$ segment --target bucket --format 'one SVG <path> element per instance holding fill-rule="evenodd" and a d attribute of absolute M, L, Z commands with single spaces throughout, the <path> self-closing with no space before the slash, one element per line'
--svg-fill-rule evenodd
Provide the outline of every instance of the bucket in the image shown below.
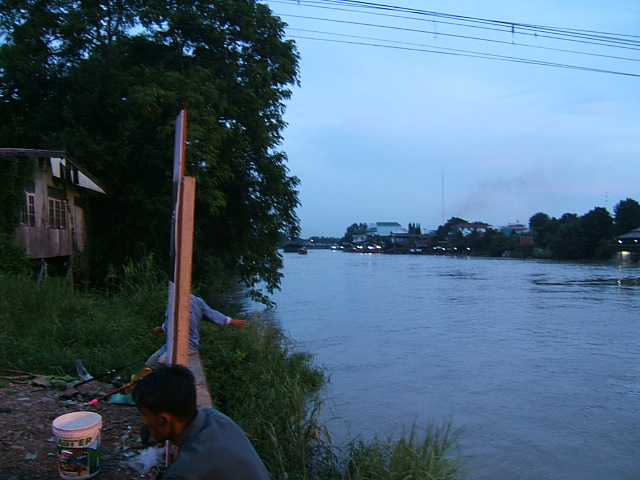
<path fill-rule="evenodd" d="M 55 435 L 58 454 L 58 466 L 59 474 L 62 479 L 87 479 L 99 474 L 100 439 L 100 432 L 102 425 L 102 417 L 96 413 L 83 411 L 70 413 L 58 417 L 53 421 L 52 430 Z"/>

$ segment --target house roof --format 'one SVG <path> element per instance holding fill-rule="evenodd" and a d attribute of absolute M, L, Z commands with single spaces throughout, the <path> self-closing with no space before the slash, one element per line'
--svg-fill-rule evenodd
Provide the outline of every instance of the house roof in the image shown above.
<path fill-rule="evenodd" d="M 376 226 L 395 227 L 400 227 L 401 225 L 400 223 L 396 222 L 376 222 L 371 224 L 372 226 Z"/>
<path fill-rule="evenodd" d="M 637 228 L 617 237 L 619 239 L 636 239 L 640 238 L 640 228 Z"/>
<path fill-rule="evenodd" d="M 487 228 L 491 227 L 487 224 L 478 222 L 473 222 L 475 223 L 462 223 L 456 224 L 451 226 L 452 229 L 458 229 L 469 228 L 473 229 L 482 228 Z"/>
<path fill-rule="evenodd" d="M 0 157 L 18 156 L 22 156 L 42 158 L 48 158 L 52 169 L 52 173 L 55 177 L 62 178 L 64 170 L 73 169 L 78 174 L 73 176 L 73 183 L 79 187 L 103 194 L 107 194 L 105 187 L 83 167 L 69 157 L 69 155 L 63 150 L 48 150 L 34 149 L 12 148 L 0 148 Z"/>

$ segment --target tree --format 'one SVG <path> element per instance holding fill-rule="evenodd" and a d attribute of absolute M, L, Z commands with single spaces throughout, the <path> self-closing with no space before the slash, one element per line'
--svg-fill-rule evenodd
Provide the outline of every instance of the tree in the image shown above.
<path fill-rule="evenodd" d="M 611 241 L 613 236 L 613 219 L 607 210 L 601 207 L 597 207 L 581 217 L 581 229 L 583 233 L 583 258 L 608 258 L 611 254 L 607 248 Z"/>
<path fill-rule="evenodd" d="M 256 298 L 265 300 L 258 285 L 271 292 L 278 287 L 282 262 L 276 247 L 282 234 L 293 239 L 298 233 L 298 178 L 289 175 L 285 153 L 279 150 L 282 138 L 284 103 L 290 96 L 290 88 L 297 80 L 298 57 L 294 44 L 284 39 L 284 24 L 265 5 L 254 0 L 117 1 L 103 0 L 98 2 L 17 0 L 0 4 L 0 116 L 0 144 L 39 148 L 64 148 L 107 186 L 110 196 L 94 203 L 90 220 L 93 259 L 99 259 L 103 277 L 109 264 L 120 264 L 127 257 L 151 251 L 167 257 L 172 193 L 171 176 L 174 119 L 181 107 L 188 106 L 187 174 L 197 178 L 194 274 L 197 279 L 220 289 L 227 280 L 239 279 Z"/>
<path fill-rule="evenodd" d="M 557 219 L 549 217 L 546 213 L 538 212 L 529 218 L 529 227 L 533 234 L 535 245 L 539 248 L 544 249 L 548 248 L 551 241 L 558 228 L 558 223 Z"/>
<path fill-rule="evenodd" d="M 487 249 L 490 256 L 497 257 L 501 256 L 506 252 L 512 252 L 518 247 L 519 241 L 519 235 L 505 235 L 494 229 L 488 229 L 485 235 L 488 245 Z"/>
<path fill-rule="evenodd" d="M 628 198 L 617 203 L 614 207 L 614 234 L 617 236 L 627 233 L 636 228 L 640 227 L 640 203 L 630 198 Z"/>
<path fill-rule="evenodd" d="M 463 223 L 467 223 L 467 221 L 461 218 L 457 217 L 451 217 L 445 224 L 438 227 L 435 233 L 434 238 L 435 241 L 443 241 L 447 240 L 452 226 L 458 224 Z"/>
<path fill-rule="evenodd" d="M 549 248 L 551 249 L 553 257 L 557 259 L 567 259 L 572 260 L 584 258 L 584 233 L 581 227 L 581 219 L 575 214 L 564 213 L 558 221 L 558 227 L 549 243 Z"/>
<path fill-rule="evenodd" d="M 344 236 L 341 241 L 342 243 L 347 244 L 353 243 L 353 235 L 360 235 L 368 233 L 368 224 L 363 222 L 359 223 L 355 223 L 346 228 L 346 232 Z"/>
<path fill-rule="evenodd" d="M 422 229 L 420 224 L 418 223 L 409 223 L 408 226 L 408 233 L 411 234 L 418 235 L 422 234 Z"/>

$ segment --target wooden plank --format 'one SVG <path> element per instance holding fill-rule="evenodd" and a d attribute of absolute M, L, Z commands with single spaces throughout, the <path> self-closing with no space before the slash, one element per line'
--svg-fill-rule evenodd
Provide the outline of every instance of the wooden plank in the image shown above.
<path fill-rule="evenodd" d="M 195 201 L 195 186 L 196 182 L 194 177 L 184 177 L 181 182 L 181 187 L 179 191 L 179 197 L 177 218 L 175 287 L 174 324 L 173 348 L 171 350 L 171 363 L 188 366 L 190 313 L 191 277 L 192 273 L 193 241 Z"/>

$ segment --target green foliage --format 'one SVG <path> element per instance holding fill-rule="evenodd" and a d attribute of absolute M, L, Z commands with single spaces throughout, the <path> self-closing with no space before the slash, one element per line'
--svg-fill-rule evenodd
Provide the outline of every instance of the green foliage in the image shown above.
<path fill-rule="evenodd" d="M 458 438 L 463 431 L 454 431 L 450 422 L 439 428 L 435 428 L 433 424 L 429 425 L 424 434 L 420 436 L 415 424 L 409 433 L 396 440 L 390 438 L 385 440 L 377 438 L 369 442 L 357 440 L 350 443 L 347 457 L 347 463 L 344 473 L 340 478 L 347 480 L 418 480 L 426 479 L 435 480 L 457 479 L 462 477 L 464 470 L 459 459 L 451 456 L 452 450 L 456 448 Z"/>
<path fill-rule="evenodd" d="M 319 392 L 325 381 L 324 373 L 313 365 L 312 355 L 292 350 L 281 333 L 254 318 L 249 329 L 241 331 L 228 329 L 213 332 L 216 327 L 201 326 L 201 355 L 216 407 L 236 420 L 252 438 L 261 457 L 275 478 L 304 478 L 313 456 L 311 450 L 323 446 L 319 438 L 322 430 L 317 421 L 321 403 Z"/>
<path fill-rule="evenodd" d="M 32 267 L 32 261 L 27 255 L 24 247 L 16 243 L 13 235 L 0 235 L 0 272 L 7 274 L 21 274 L 28 275 Z"/>
<path fill-rule="evenodd" d="M 612 252 L 611 245 L 614 230 L 613 219 L 607 210 L 601 207 L 597 207 L 582 216 L 566 213 L 559 219 L 552 218 L 545 214 L 540 212 L 531 217 L 529 224 L 533 234 L 536 246 L 540 249 L 539 255 L 561 260 L 598 259 L 605 259 L 610 258 Z"/>
<path fill-rule="evenodd" d="M 617 203 L 614 207 L 614 232 L 616 236 L 622 235 L 640 227 L 640 203 L 630 198 L 628 198 Z"/>
<path fill-rule="evenodd" d="M 25 187 L 28 181 L 32 181 L 36 163 L 34 159 L 18 157 L 0 157 L 0 235 L 11 235 L 19 223 L 21 210 L 25 207 Z"/>
<path fill-rule="evenodd" d="M 531 217 L 529 221 L 529 227 L 533 233 L 534 241 L 537 247 L 541 249 L 545 249 L 548 248 L 550 242 L 558 227 L 558 223 L 556 219 L 553 219 L 546 214 L 541 212 L 538 212 Z"/>
<path fill-rule="evenodd" d="M 346 232 L 344 236 L 341 241 L 341 242 L 345 244 L 349 244 L 353 242 L 353 236 L 356 235 L 366 234 L 368 230 L 368 224 L 364 222 L 359 223 L 355 223 L 347 227 Z"/>
<path fill-rule="evenodd" d="M 583 243 L 582 258 L 608 258 L 610 253 L 605 246 L 613 240 L 614 228 L 613 220 L 607 209 L 598 206 L 581 217 L 580 222 L 580 226 L 582 231 Z"/>
<path fill-rule="evenodd" d="M 37 286 L 32 278 L 25 276 L 19 277 L 0 274 L 0 364 L 7 365 L 26 371 L 48 374 L 74 373 L 74 361 L 79 358 L 91 372 L 105 371 L 140 359 L 139 369 L 146 358 L 144 351 L 151 353 L 156 347 L 149 331 L 163 316 L 165 299 L 159 304 L 150 301 L 140 302 L 140 297 L 123 294 L 118 294 L 107 297 L 94 294 L 78 294 L 73 291 L 66 280 L 49 278 Z M 166 300 L 166 286 L 158 286 L 159 291 L 163 291 Z"/>
<path fill-rule="evenodd" d="M 408 228 L 408 233 L 411 234 L 420 234 L 422 233 L 422 229 L 420 224 L 418 223 L 409 223 Z"/>
<path fill-rule="evenodd" d="M 443 225 L 439 226 L 436 231 L 434 238 L 435 242 L 447 240 L 451 231 L 451 226 L 462 223 L 467 223 L 467 221 L 461 218 L 457 217 L 452 217 Z"/>
<path fill-rule="evenodd" d="M 290 87 L 297 82 L 298 56 L 293 42 L 284 39 L 284 25 L 265 5 L 254 0 L 123 2 L 105 1 L 97 8 L 93 3 L 21 0 L 0 4 L 0 115 L 5 120 L 0 126 L 0 143 L 55 149 L 62 145 L 108 188 L 110 196 L 92 201 L 90 258 L 98 261 L 88 269 L 95 280 L 104 280 L 113 266 L 154 251 L 163 263 L 168 255 L 172 201 L 172 173 L 175 117 L 185 105 L 188 109 L 187 175 L 197 178 L 194 276 L 206 284 L 213 276 L 238 278 L 260 300 L 259 288 L 271 292 L 279 285 L 282 260 L 277 254 L 277 243 L 282 235 L 295 236 L 299 229 L 295 209 L 298 205 L 297 178 L 288 174 L 286 155 L 280 150 L 284 103 L 291 95 Z M 218 268 L 214 273 L 206 267 L 213 262 Z"/>

